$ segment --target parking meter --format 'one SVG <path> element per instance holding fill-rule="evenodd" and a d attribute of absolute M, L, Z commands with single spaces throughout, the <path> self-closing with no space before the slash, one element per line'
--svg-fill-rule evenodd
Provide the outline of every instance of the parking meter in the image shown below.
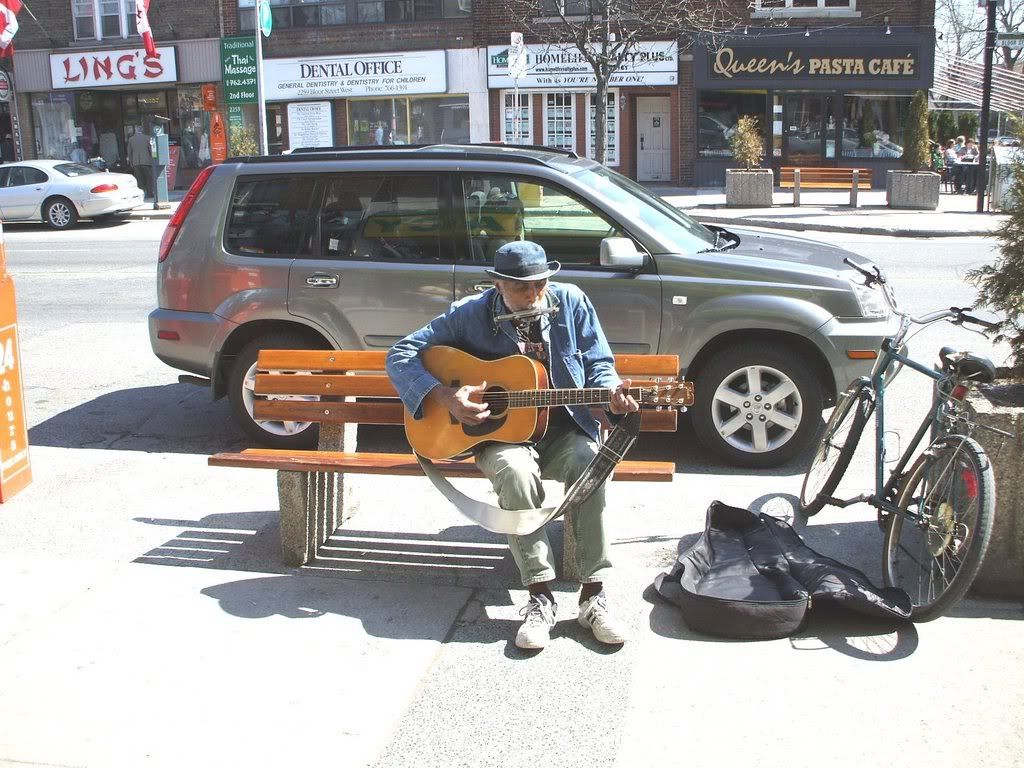
<path fill-rule="evenodd" d="M 167 168 L 169 164 L 169 140 L 167 135 L 162 132 L 155 132 L 150 140 L 154 202 L 153 209 L 164 209 L 169 208 L 169 201 L 167 175 Z"/>

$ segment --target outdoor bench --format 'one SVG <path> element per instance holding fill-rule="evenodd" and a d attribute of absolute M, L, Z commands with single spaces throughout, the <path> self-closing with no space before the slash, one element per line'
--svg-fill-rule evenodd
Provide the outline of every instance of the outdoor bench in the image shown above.
<path fill-rule="evenodd" d="M 385 351 L 290 350 L 264 350 L 259 353 L 255 386 L 254 418 L 262 420 L 320 423 L 318 450 L 249 449 L 215 454 L 207 459 L 210 466 L 277 469 L 282 557 L 287 565 L 300 566 L 317 557 L 318 550 L 345 520 L 345 474 L 423 475 L 413 453 L 375 453 L 356 450 L 356 426 L 404 424 L 404 407 L 384 370 Z M 633 386 L 651 385 L 653 378 L 676 381 L 680 369 L 677 355 L 616 355 L 616 369 L 621 376 L 633 379 Z M 625 459 L 617 465 L 612 480 L 671 482 L 675 465 L 669 461 L 638 461 Z M 678 410 L 643 410 L 641 431 L 675 432 Z M 445 475 L 455 477 L 482 477 L 472 458 L 434 462 Z M 575 572 L 570 524 L 565 526 L 566 574 Z M 604 411 L 594 413 L 607 424 Z"/>
<path fill-rule="evenodd" d="M 793 188 L 793 206 L 800 206 L 800 189 L 850 189 L 850 204 L 853 208 L 858 206 L 857 198 L 859 189 L 872 189 L 872 170 L 864 168 L 846 168 L 782 167 L 780 171 L 780 188 Z"/>

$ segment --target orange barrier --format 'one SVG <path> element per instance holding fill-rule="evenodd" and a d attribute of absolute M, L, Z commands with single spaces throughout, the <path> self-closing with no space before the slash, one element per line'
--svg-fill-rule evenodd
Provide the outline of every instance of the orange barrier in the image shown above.
<path fill-rule="evenodd" d="M 2 225 L 0 225 L 0 503 L 7 501 L 29 484 L 32 478 L 29 456 L 27 422 L 24 406 L 18 335 L 14 280 L 7 274 Z"/>

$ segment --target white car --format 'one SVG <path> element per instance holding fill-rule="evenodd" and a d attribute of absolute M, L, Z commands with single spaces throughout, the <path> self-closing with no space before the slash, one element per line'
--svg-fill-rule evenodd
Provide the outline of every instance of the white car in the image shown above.
<path fill-rule="evenodd" d="M 80 217 L 95 219 L 125 214 L 143 203 L 144 193 L 132 175 L 99 171 L 88 165 L 62 160 L 31 160 L 0 165 L 0 219 L 6 222 L 21 221 L 42 221 L 56 229 L 66 229 L 74 225 Z"/>

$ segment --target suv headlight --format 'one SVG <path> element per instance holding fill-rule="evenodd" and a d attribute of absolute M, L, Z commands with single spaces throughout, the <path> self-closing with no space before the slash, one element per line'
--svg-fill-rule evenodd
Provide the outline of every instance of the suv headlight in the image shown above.
<path fill-rule="evenodd" d="M 852 278 L 849 283 L 860 305 L 863 317 L 884 318 L 889 317 L 890 309 L 881 288 L 866 286 L 856 278 Z"/>

